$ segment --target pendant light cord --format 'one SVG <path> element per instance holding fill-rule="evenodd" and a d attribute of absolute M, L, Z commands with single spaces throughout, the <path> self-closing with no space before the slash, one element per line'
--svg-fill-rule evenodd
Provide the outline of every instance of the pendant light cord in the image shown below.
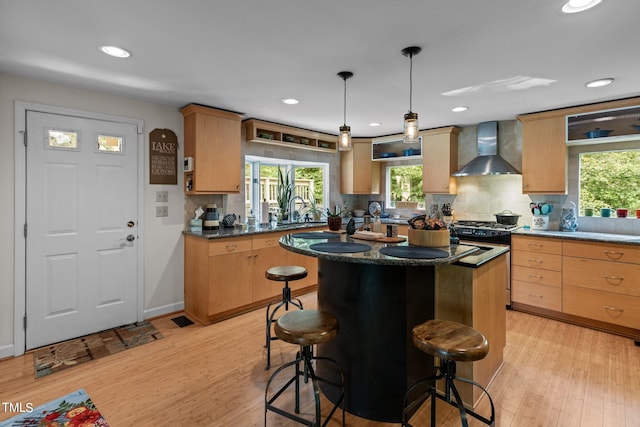
<path fill-rule="evenodd" d="M 413 54 L 411 54 L 409 55 L 410 59 L 410 80 L 409 78 L 410 86 L 410 104 L 409 113 L 413 112 L 412 111 L 412 62 Z"/>
<path fill-rule="evenodd" d="M 347 95 L 346 78 L 344 78 L 344 100 L 343 119 L 343 123 L 345 127 L 346 125 L 346 111 L 347 99 Z"/>

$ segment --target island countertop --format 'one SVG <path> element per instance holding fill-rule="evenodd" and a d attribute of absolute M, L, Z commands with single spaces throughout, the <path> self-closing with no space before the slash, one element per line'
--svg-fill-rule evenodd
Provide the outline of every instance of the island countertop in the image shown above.
<path fill-rule="evenodd" d="M 335 238 L 325 239 L 312 239 L 295 237 L 296 232 L 281 237 L 279 242 L 282 247 L 293 252 L 315 257 L 324 260 L 363 264 L 407 266 L 424 266 L 444 264 L 451 264 L 467 256 L 479 251 L 478 247 L 469 245 L 451 245 L 447 247 L 427 248 L 446 252 L 446 256 L 420 259 L 395 257 L 381 253 L 380 249 L 390 246 L 409 246 L 407 241 L 396 243 L 378 242 L 380 241 L 355 239 L 343 233 L 337 234 Z M 312 245 L 323 242 L 332 242 L 355 243 L 371 246 L 371 249 L 363 252 L 349 253 L 332 253 L 311 249 Z"/>

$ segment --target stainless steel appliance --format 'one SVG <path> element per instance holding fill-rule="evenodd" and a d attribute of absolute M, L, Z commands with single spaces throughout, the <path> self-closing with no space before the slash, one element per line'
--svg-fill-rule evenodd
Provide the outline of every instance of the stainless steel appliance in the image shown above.
<path fill-rule="evenodd" d="M 519 227 L 515 225 L 500 224 L 492 221 L 481 221 L 463 220 L 454 223 L 454 229 L 461 242 L 496 245 L 511 246 L 511 232 Z M 511 308 L 511 291 L 510 287 L 511 283 L 510 268 L 510 253 L 506 253 L 508 269 L 507 282 L 505 293 L 505 304 L 507 308 Z"/>

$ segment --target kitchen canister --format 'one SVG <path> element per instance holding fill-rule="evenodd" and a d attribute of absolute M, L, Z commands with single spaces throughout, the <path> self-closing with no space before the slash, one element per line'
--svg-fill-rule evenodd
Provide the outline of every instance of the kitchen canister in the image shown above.
<path fill-rule="evenodd" d="M 549 216 L 547 215 L 533 215 L 532 218 L 532 224 L 531 226 L 532 230 L 548 230 L 549 224 Z"/>
<path fill-rule="evenodd" d="M 577 221 L 576 206 L 574 202 L 568 201 L 562 208 L 560 224 L 562 231 L 570 231 L 572 232 L 577 230 L 578 225 Z"/>

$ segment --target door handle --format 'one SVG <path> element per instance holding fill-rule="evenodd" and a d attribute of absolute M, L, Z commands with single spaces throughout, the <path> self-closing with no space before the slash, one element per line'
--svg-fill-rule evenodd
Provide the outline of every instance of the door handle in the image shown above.
<path fill-rule="evenodd" d="M 135 240 L 135 236 L 131 234 L 129 234 L 128 236 L 127 234 L 126 240 L 129 242 L 131 242 Z"/>

